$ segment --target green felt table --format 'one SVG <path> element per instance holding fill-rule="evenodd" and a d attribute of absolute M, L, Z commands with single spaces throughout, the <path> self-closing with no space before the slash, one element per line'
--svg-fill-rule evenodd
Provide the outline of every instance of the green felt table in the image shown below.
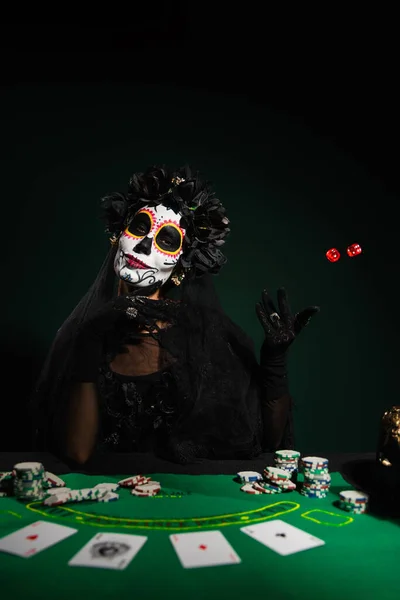
<path fill-rule="evenodd" d="M 332 484 L 327 499 L 307 499 L 296 491 L 278 495 L 251 495 L 244 493 L 232 475 L 190 475 L 151 473 L 151 477 L 162 483 L 162 491 L 158 496 L 146 498 L 132 496 L 129 489 L 119 489 L 119 500 L 111 503 L 84 502 L 48 508 L 39 502 L 23 503 L 12 497 L 0 498 L 0 534 L 4 536 L 37 520 L 45 520 L 77 528 L 77 534 L 27 559 L 0 552 L 1 598 L 57 599 L 148 598 L 217 598 L 242 599 L 251 593 L 276 599 L 343 599 L 357 598 L 376 600 L 399 598 L 400 534 L 398 523 L 368 515 L 350 515 L 335 506 L 339 491 L 352 488 L 338 473 L 332 473 Z M 221 530 L 241 558 L 240 564 L 205 568 L 183 569 L 168 537 L 174 532 Z M 99 531 L 143 535 L 148 538 L 140 552 L 123 571 L 68 566 L 68 561 Z M 284 557 L 277 554 L 244 534 L 239 528 L 277 517 L 326 541 L 324 546 Z M 104 481 L 116 482 L 132 473 L 105 476 L 70 473 L 62 476 L 69 488 L 87 488 Z"/>

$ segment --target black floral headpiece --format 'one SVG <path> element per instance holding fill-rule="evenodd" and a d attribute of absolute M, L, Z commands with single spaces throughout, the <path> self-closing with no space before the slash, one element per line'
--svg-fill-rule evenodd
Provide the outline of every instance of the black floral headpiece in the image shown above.
<path fill-rule="evenodd" d="M 173 171 L 164 166 L 151 166 L 143 173 L 135 173 L 130 180 L 127 194 L 111 193 L 101 199 L 103 218 L 106 222 L 106 232 L 116 239 L 127 226 L 132 218 L 141 207 L 147 204 L 162 204 L 171 208 L 182 215 L 181 224 L 186 231 L 182 255 L 180 261 L 181 266 L 185 272 L 189 271 L 198 276 L 206 272 L 216 274 L 225 263 L 226 258 L 219 249 L 225 242 L 225 238 L 229 232 L 229 220 L 225 215 L 225 209 L 211 188 L 209 182 L 204 180 L 188 166 Z"/>

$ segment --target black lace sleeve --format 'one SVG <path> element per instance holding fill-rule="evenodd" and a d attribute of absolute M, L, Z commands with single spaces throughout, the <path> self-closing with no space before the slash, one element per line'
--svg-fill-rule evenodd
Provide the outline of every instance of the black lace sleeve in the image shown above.
<path fill-rule="evenodd" d="M 286 395 L 270 400 L 261 399 L 261 407 L 263 426 L 263 449 L 266 451 L 274 451 L 280 448 L 290 449 L 294 449 L 293 411 L 292 407 L 293 403 L 291 396 L 287 393 Z"/>

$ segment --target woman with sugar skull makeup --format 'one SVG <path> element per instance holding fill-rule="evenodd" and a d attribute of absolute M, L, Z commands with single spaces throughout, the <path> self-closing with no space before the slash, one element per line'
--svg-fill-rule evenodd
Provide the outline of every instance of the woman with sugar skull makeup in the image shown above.
<path fill-rule="evenodd" d="M 287 383 L 286 357 L 289 347 L 301 330 L 319 309 L 312 306 L 292 316 L 284 288 L 278 290 L 278 308 L 265 290 L 255 309 L 265 334 L 259 363 L 255 357 L 252 341 L 223 311 L 215 292 L 212 279 L 227 260 L 220 250 L 230 229 L 225 210 L 208 183 L 188 167 L 175 170 L 155 166 L 132 176 L 127 194 L 115 193 L 103 197 L 102 205 L 112 246 L 94 283 L 57 333 L 35 390 L 32 407 L 35 424 L 35 447 L 85 463 L 94 451 L 153 452 L 176 462 L 188 463 L 204 458 L 251 458 L 266 450 L 293 446 L 292 402 Z"/>

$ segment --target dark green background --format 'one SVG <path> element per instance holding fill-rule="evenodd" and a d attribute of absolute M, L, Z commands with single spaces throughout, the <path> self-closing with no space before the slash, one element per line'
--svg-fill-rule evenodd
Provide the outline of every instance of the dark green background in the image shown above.
<path fill-rule="evenodd" d="M 274 293 L 281 284 L 287 288 L 294 311 L 318 303 L 322 310 L 290 350 L 290 386 L 296 404 L 295 421 L 298 448 L 314 451 L 367 451 L 375 448 L 380 416 L 385 409 L 396 403 L 394 357 L 398 350 L 390 333 L 393 319 L 387 308 L 383 285 L 395 275 L 390 214 L 392 198 L 364 166 L 335 146 L 334 140 L 324 140 L 294 119 L 271 110 L 267 104 L 238 96 L 175 85 L 71 84 L 16 84 L 2 90 L 3 168 L 2 198 L 4 247 L 2 271 L 3 290 L 2 365 L 12 384 L 3 395 L 2 448 L 27 450 L 26 398 L 54 334 L 95 277 L 109 245 L 98 216 L 100 196 L 110 191 L 125 191 L 130 174 L 153 163 L 192 164 L 213 181 L 231 219 L 232 233 L 224 249 L 229 261 L 215 281 L 227 313 L 253 337 L 258 352 L 263 334 L 253 308 L 264 286 Z M 330 264 L 324 254 L 333 245 L 343 254 L 339 263 Z M 347 245 L 360 242 L 364 253 L 351 260 L 346 254 Z"/>

